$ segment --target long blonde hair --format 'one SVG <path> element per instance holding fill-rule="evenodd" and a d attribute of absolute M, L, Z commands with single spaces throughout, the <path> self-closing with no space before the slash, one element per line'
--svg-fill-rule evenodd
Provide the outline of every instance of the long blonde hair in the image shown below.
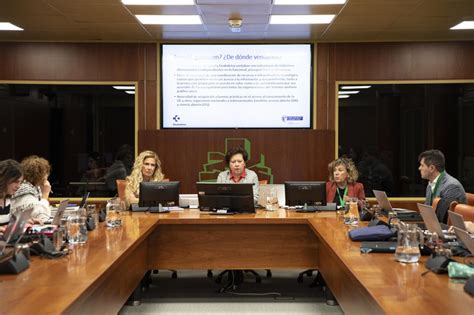
<path fill-rule="evenodd" d="M 161 169 L 161 162 L 157 154 L 151 150 L 147 150 L 140 153 L 135 160 L 134 165 L 132 169 L 131 175 L 126 178 L 127 184 L 126 189 L 132 192 L 136 195 L 140 194 L 139 193 L 139 188 L 140 184 L 143 180 L 142 169 L 145 159 L 150 158 L 154 158 L 156 162 L 156 167 L 153 175 L 150 181 L 157 182 L 164 180 L 164 175 Z"/>

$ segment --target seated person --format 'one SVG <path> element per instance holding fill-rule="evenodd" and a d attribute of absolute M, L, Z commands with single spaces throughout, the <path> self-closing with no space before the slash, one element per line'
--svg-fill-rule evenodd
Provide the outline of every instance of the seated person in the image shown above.
<path fill-rule="evenodd" d="M 353 196 L 359 200 L 365 200 L 365 196 L 363 184 L 357 182 L 358 176 L 358 172 L 352 160 L 344 157 L 343 158 L 339 158 L 328 164 L 329 176 L 329 180 L 326 184 L 326 203 L 335 203 L 339 206 L 345 206 L 346 199 Z"/>
<path fill-rule="evenodd" d="M 126 207 L 129 208 L 131 203 L 138 203 L 139 199 L 139 194 L 140 184 L 142 181 L 149 182 L 158 182 L 163 181 L 164 177 L 161 167 L 161 163 L 158 156 L 155 152 L 147 150 L 140 153 L 136 159 L 132 170 L 131 175 L 126 178 L 126 182 L 125 197 Z"/>
<path fill-rule="evenodd" d="M 102 158 L 100 154 L 96 152 L 92 152 L 88 157 L 88 163 L 87 168 L 84 172 L 81 178 L 81 182 L 100 182 L 103 178 L 105 174 L 106 170 L 106 169 L 102 167 Z"/>
<path fill-rule="evenodd" d="M 425 204 L 432 205 L 434 199 L 437 197 L 441 198 L 435 210 L 439 221 L 443 223 L 447 223 L 449 205 L 454 201 L 465 204 L 467 200 L 464 188 L 460 182 L 445 171 L 445 158 L 443 153 L 438 150 L 429 150 L 421 153 L 418 158 L 420 164 L 419 169 L 422 178 L 429 181 L 426 190 L 426 195 Z"/>
<path fill-rule="evenodd" d="M 116 193 L 117 189 L 116 182 L 117 179 L 125 179 L 130 173 L 131 175 L 130 168 L 131 162 L 133 158 L 130 145 L 124 144 L 118 150 L 115 157 L 115 161 L 106 170 L 105 174 L 103 178 L 99 178 L 99 181 L 105 181 L 106 187 L 109 191 L 112 196 Z"/>
<path fill-rule="evenodd" d="M 51 169 L 50 163 L 45 159 L 36 155 L 32 155 L 22 160 L 21 165 L 24 176 L 24 181 L 21 183 L 20 187 L 12 197 L 12 207 L 15 208 L 30 204 L 35 205 L 31 217 L 34 221 L 41 222 L 49 220 L 51 213 L 50 205 L 48 199 L 51 192 L 51 186 L 48 180 Z"/>
<path fill-rule="evenodd" d="M 7 159 L 9 160 L 0 161 L 0 234 L 3 233 L 7 225 L 10 220 L 11 212 L 11 202 L 10 197 L 19 189 L 21 184 L 23 181 L 23 172 L 21 166 L 17 161 L 11 159 Z"/>
<path fill-rule="evenodd" d="M 257 204 L 258 200 L 259 192 L 259 185 L 258 178 L 257 174 L 253 171 L 246 168 L 246 162 L 248 159 L 248 154 L 244 148 L 240 147 L 236 147 L 231 149 L 226 153 L 225 158 L 226 162 L 228 165 L 229 169 L 218 174 L 217 183 L 253 183 L 253 191 L 254 203 Z"/>

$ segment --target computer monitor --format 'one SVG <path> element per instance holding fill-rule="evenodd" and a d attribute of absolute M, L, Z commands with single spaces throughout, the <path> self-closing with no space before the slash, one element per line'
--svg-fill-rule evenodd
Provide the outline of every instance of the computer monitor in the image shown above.
<path fill-rule="evenodd" d="M 139 203 L 139 207 L 157 207 L 161 204 L 162 207 L 171 207 L 179 205 L 179 191 L 180 181 L 171 181 L 169 182 L 141 182 L 140 185 Z"/>
<path fill-rule="evenodd" d="M 285 194 L 286 204 L 289 206 L 304 206 L 305 204 L 308 206 L 326 206 L 326 182 L 320 181 L 289 181 L 284 183 L 285 185 Z"/>
<path fill-rule="evenodd" d="M 241 183 L 237 184 L 227 183 L 207 183 L 197 182 L 196 185 L 197 185 L 199 205 L 201 211 L 210 211 L 227 210 L 228 212 L 243 213 L 255 213 L 255 209 L 253 195 L 253 183 Z"/>

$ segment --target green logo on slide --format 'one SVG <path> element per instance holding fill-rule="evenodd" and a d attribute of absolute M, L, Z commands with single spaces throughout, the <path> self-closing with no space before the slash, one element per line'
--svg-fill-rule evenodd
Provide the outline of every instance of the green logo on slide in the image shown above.
<path fill-rule="evenodd" d="M 225 138 L 225 147 L 224 152 L 207 152 L 207 163 L 203 165 L 203 171 L 199 172 L 199 181 L 208 182 L 216 182 L 219 173 L 228 169 L 225 159 L 225 153 L 231 148 L 239 146 L 243 147 L 248 152 L 248 160 L 246 163 L 246 167 L 256 172 L 260 181 L 265 180 L 270 184 L 273 184 L 273 176 L 271 168 L 265 165 L 265 155 L 260 154 L 258 163 L 252 164 L 256 159 L 252 159 L 251 142 L 245 138 Z"/>

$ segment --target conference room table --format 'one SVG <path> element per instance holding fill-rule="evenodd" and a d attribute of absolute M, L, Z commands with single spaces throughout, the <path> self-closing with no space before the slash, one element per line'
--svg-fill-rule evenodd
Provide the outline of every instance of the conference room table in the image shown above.
<path fill-rule="evenodd" d="M 123 227 L 114 229 L 107 229 L 102 222 L 96 230 L 89 233 L 89 239 L 86 244 L 73 247 L 69 256 L 53 260 L 33 256 L 30 268 L 17 275 L 0 275 L 0 313 L 21 314 L 35 312 L 43 314 L 72 313 L 89 314 L 108 314 L 117 313 L 140 282 L 148 269 L 294 269 L 298 270 L 319 269 L 345 314 L 405 314 L 409 313 L 454 314 L 470 314 L 474 308 L 474 299 L 463 291 L 463 283 L 449 279 L 446 274 L 440 275 L 429 273 L 422 275 L 426 270 L 422 261 L 417 264 L 402 264 L 395 261 L 393 254 L 360 254 L 359 243 L 350 241 L 347 235 L 348 229 L 334 212 L 300 213 L 290 210 L 281 209 L 276 211 L 257 210 L 257 214 L 243 214 L 228 216 L 216 216 L 194 210 L 178 211 L 166 214 L 128 213 L 123 216 Z"/>

